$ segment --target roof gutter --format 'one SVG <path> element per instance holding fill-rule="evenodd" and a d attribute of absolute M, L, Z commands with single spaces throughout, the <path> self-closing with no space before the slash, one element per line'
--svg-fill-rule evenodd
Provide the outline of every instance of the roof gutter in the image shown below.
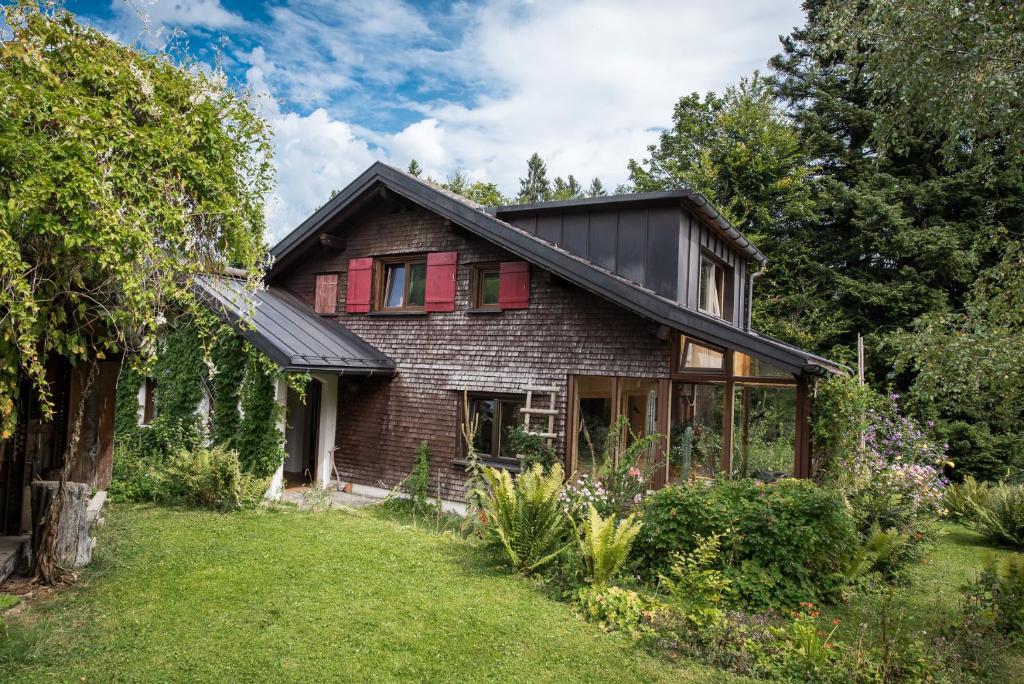
<path fill-rule="evenodd" d="M 764 254 L 747 238 L 739 231 L 700 193 L 695 193 L 686 199 L 699 208 L 705 217 L 715 224 L 716 228 L 727 235 L 737 246 L 748 251 L 752 257 L 758 261 L 763 267 L 767 260 Z"/>

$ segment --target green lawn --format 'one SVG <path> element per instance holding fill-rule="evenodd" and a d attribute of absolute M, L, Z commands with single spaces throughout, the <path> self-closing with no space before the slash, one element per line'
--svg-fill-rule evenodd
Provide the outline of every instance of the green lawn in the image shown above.
<path fill-rule="evenodd" d="M 1014 552 L 992 547 L 982 536 L 960 525 L 946 524 L 941 527 L 937 546 L 923 564 L 912 569 L 912 582 L 909 586 L 895 588 L 889 609 L 885 610 L 885 595 L 857 595 L 846 605 L 833 606 L 822 611 L 822 627 L 829 630 L 831 618 L 839 618 L 841 623 L 836 633 L 837 639 L 855 643 L 863 632 L 871 642 L 881 630 L 883 613 L 889 614 L 889 629 L 898 628 L 906 635 L 928 642 L 936 633 L 956 620 L 961 608 L 961 587 L 977 578 L 986 554 L 1004 556 Z M 1001 652 L 990 664 L 989 680 L 997 682 L 1021 681 L 1024 670 L 1024 649 Z"/>
<path fill-rule="evenodd" d="M 575 618 L 568 606 L 550 599 L 529 582 L 498 570 L 484 553 L 456 539 L 393 522 L 378 514 L 331 511 L 322 513 L 268 512 L 229 514 L 144 507 L 121 507 L 108 511 L 94 561 L 77 583 L 48 599 L 37 600 L 9 621 L 9 639 L 0 643 L 0 681 L 381 681 L 728 681 L 726 674 L 696 665 L 680 667 L 652 657 L 623 635 L 607 634 Z"/>

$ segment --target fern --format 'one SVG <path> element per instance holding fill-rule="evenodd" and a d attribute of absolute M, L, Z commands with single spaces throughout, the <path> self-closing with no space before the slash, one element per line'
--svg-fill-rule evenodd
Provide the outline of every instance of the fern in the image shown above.
<path fill-rule="evenodd" d="M 986 495 L 980 500 L 972 500 L 972 523 L 977 530 L 997 541 L 1024 548 L 1024 485 L 1001 483 L 988 489 Z"/>
<path fill-rule="evenodd" d="M 497 541 L 515 570 L 523 574 L 529 574 L 553 560 L 572 543 L 569 531 L 570 519 L 563 510 L 559 497 L 563 481 L 563 472 L 561 464 L 555 464 L 548 474 L 537 464 L 525 470 L 514 480 L 507 471 L 490 468 L 483 468 L 483 476 L 489 489 L 483 503 L 488 523 L 488 534 Z"/>
<path fill-rule="evenodd" d="M 642 523 L 635 519 L 635 514 L 631 514 L 617 525 L 615 513 L 603 519 L 593 504 L 589 504 L 589 510 L 583 526 L 583 531 L 580 541 L 581 550 L 595 587 L 603 587 L 613 577 L 627 558 L 632 544 L 641 529 Z"/>

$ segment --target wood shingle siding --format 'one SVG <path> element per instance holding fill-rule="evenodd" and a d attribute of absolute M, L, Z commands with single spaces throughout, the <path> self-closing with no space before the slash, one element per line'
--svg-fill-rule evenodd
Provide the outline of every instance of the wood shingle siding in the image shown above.
<path fill-rule="evenodd" d="M 341 479 L 371 486 L 394 487 L 411 471 L 417 445 L 425 439 L 431 447 L 432 492 L 440 485 L 444 498 L 461 498 L 465 475 L 458 461 L 461 446 L 457 436 L 462 391 L 520 395 L 527 384 L 552 385 L 559 389 L 555 448 L 564 454 L 567 407 L 567 378 L 569 374 L 668 378 L 672 342 L 656 338 L 657 325 L 534 267 L 527 268 L 529 307 L 485 314 L 470 312 L 473 264 L 518 262 L 511 254 L 473 234 L 446 227 L 442 219 L 422 209 L 368 217 L 350 225 L 344 253 L 320 252 L 280 283 L 311 303 L 315 295 L 315 273 L 336 270 L 346 273 L 350 263 L 360 264 L 363 257 L 423 252 L 458 252 L 454 312 L 396 316 L 342 312 L 333 318 L 396 361 L 399 371 L 395 378 L 341 378 L 339 399 L 336 461 Z M 347 302 L 347 278 L 341 277 L 340 299 Z"/>

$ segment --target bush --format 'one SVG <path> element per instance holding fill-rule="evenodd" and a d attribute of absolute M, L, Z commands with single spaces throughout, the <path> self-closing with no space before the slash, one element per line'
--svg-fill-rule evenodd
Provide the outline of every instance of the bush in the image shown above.
<path fill-rule="evenodd" d="M 974 529 L 998 542 L 1024 548 L 1024 485 L 1001 483 L 986 489 L 984 496 L 977 496 L 972 502 L 969 523 Z"/>
<path fill-rule="evenodd" d="M 563 471 L 560 464 L 555 464 L 546 475 L 539 463 L 521 473 L 514 482 L 507 471 L 485 467 L 483 473 L 489 489 L 483 503 L 489 538 L 500 546 L 517 572 L 529 574 L 550 562 L 573 543 L 569 517 L 565 514 L 559 497 L 563 480 Z"/>
<path fill-rule="evenodd" d="M 839 493 L 805 480 L 787 479 L 769 485 L 746 480 L 733 481 L 721 480 L 708 484 L 701 482 L 662 489 L 648 497 L 643 508 L 644 526 L 635 547 L 638 571 L 651 578 L 669 571 L 675 554 L 693 551 L 701 539 L 717 535 L 721 538 L 722 552 L 717 565 L 731 582 L 731 596 L 751 607 L 793 607 L 804 601 L 817 601 L 835 598 L 842 586 L 848 551 L 858 543 L 852 522 Z"/>
<path fill-rule="evenodd" d="M 258 478 L 241 472 L 237 454 L 222 446 L 198 449 L 192 452 L 181 451 L 169 457 L 146 457 L 143 452 L 121 444 L 115 448 L 114 470 L 109 492 L 112 501 L 171 503 L 201 506 L 225 510 L 252 508 L 260 503 L 269 485 L 269 478 Z"/>
<path fill-rule="evenodd" d="M 616 525 L 616 514 L 602 518 L 594 506 L 590 504 L 580 540 L 581 551 L 594 585 L 598 587 L 604 586 L 618 571 L 627 558 L 633 541 L 640 531 L 642 525 L 636 518 L 635 514 L 630 515 Z"/>
<path fill-rule="evenodd" d="M 983 630 L 992 628 L 1000 635 L 1017 639 L 1024 638 L 1024 557 L 1005 557 L 1001 563 L 993 557 L 988 558 L 977 580 L 965 588 L 965 615 L 973 616 L 970 622 Z"/>
<path fill-rule="evenodd" d="M 422 512 L 428 510 L 430 506 L 428 501 L 430 484 L 429 471 L 430 448 L 427 442 L 423 440 L 417 449 L 417 454 L 413 469 L 405 481 L 405 487 L 411 499 L 414 511 Z"/>
<path fill-rule="evenodd" d="M 946 488 L 943 498 L 943 506 L 948 517 L 953 520 L 969 524 L 973 517 L 975 508 L 984 505 L 988 495 L 989 485 L 984 482 L 979 482 L 968 474 L 961 483 L 952 483 Z"/>
<path fill-rule="evenodd" d="M 658 604 L 634 591 L 612 586 L 594 586 L 580 588 L 576 593 L 574 603 L 582 617 L 597 624 L 606 631 L 618 630 L 633 634 L 638 634 L 644 631 L 645 618 Z"/>

